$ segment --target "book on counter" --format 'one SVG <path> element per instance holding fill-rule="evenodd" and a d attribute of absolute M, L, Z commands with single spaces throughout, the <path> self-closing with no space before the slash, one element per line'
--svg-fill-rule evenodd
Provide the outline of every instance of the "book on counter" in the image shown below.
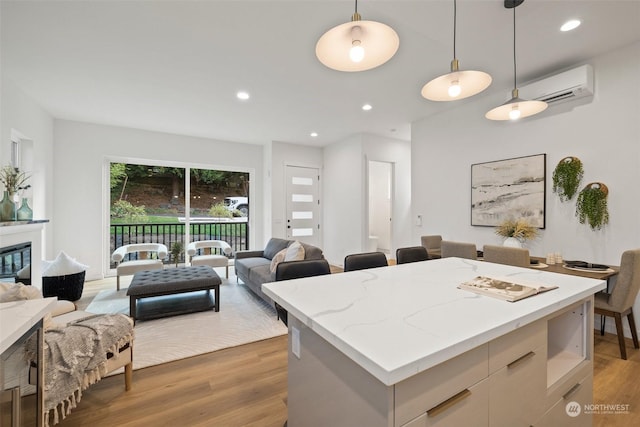
<path fill-rule="evenodd" d="M 512 278 L 477 276 L 476 278 L 462 283 L 457 288 L 467 290 L 478 294 L 485 295 L 513 302 L 544 292 L 557 288 L 557 286 L 548 284 L 538 283 L 528 281 L 516 280 Z"/>

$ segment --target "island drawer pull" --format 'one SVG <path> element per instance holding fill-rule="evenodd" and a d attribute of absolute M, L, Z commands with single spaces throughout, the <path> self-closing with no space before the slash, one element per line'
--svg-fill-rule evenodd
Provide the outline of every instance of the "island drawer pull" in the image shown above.
<path fill-rule="evenodd" d="M 427 416 L 430 417 L 436 416 L 471 395 L 471 391 L 468 389 L 466 389 L 453 396 L 432 408 L 427 411 Z"/>
<path fill-rule="evenodd" d="M 526 354 L 513 361 L 507 365 L 507 368 L 511 368 L 515 366 L 521 362 L 535 355 L 535 351 L 531 351 Z"/>
<path fill-rule="evenodd" d="M 569 397 L 575 393 L 582 385 L 582 383 L 577 383 L 562 396 L 562 398 L 566 400 Z"/>

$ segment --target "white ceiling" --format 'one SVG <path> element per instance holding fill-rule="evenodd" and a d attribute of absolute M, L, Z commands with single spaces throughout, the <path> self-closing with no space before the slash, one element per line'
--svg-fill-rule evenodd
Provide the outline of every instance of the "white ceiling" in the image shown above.
<path fill-rule="evenodd" d="M 406 140 L 410 139 L 410 122 L 466 102 L 436 103 L 421 98 L 420 89 L 431 78 L 448 72 L 453 53 L 453 0 L 392 1 L 362 0 L 357 4 L 363 20 L 381 21 L 393 27 L 400 37 L 400 48 L 394 57 L 380 68 L 358 73 L 343 73 L 326 68 L 314 57 L 315 43 L 325 30 L 349 20 L 354 10 L 354 1 L 331 0 L 317 1 L 186 1 L 11 1 L 1 0 L 1 63 L 3 76 L 12 80 L 56 118 L 82 121 L 257 144 L 279 141 L 322 146 L 357 133 L 367 132 Z M 640 0 L 528 0 L 516 9 L 518 82 L 523 82 L 572 65 L 591 57 L 640 40 Z M 503 8 L 503 0 L 458 0 L 457 55 L 462 69 L 480 69 L 493 75 L 493 84 L 482 96 L 490 98 L 503 93 L 505 101 L 513 85 L 512 10 Z M 560 33 L 559 26 L 569 18 L 580 18 L 584 24 L 571 33 Z M 250 101 L 241 102 L 234 96 L 239 89 L 251 93 Z M 360 110 L 364 102 L 374 105 L 370 112 Z M 309 136 L 311 130 L 320 133 L 316 139 Z"/>

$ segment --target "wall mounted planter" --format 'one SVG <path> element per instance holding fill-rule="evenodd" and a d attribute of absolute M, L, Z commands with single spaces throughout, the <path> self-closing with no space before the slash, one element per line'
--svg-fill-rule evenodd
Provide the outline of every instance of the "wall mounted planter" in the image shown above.
<path fill-rule="evenodd" d="M 576 193 L 578 189 L 584 173 L 582 162 L 576 157 L 569 156 L 564 158 L 559 162 L 554 171 L 552 176 L 553 186 L 553 192 L 557 194 L 562 202 L 571 200 Z"/>
<path fill-rule="evenodd" d="M 581 224 L 588 223 L 593 230 L 600 230 L 604 225 L 608 224 L 609 216 L 607 204 L 608 188 L 604 183 L 597 182 L 593 182 L 588 184 L 582 189 L 578 195 L 576 205 L 576 214 Z"/>

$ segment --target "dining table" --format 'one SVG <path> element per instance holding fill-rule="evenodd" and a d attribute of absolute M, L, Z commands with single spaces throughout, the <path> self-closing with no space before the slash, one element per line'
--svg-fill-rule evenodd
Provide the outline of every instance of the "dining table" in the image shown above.
<path fill-rule="evenodd" d="M 604 270 L 574 268 L 566 266 L 565 262 L 551 264 L 546 262 L 546 258 L 542 257 L 532 256 L 530 258 L 532 262 L 531 268 L 540 269 L 545 271 L 582 277 L 595 279 L 606 280 L 606 289 L 600 292 L 610 293 L 612 279 L 619 274 L 620 268 L 619 266 L 608 265 L 608 269 Z M 601 335 L 604 335 L 606 320 L 606 316 L 600 316 L 600 331 Z M 537 261 L 537 264 L 532 263 Z"/>
<path fill-rule="evenodd" d="M 609 291 L 610 284 L 610 280 L 618 274 L 620 269 L 619 266 L 614 266 L 608 265 L 609 269 L 603 270 L 572 268 L 565 265 L 565 262 L 552 264 L 547 263 L 544 257 L 531 256 L 531 261 L 537 261 L 539 264 L 531 264 L 531 268 L 543 269 L 545 271 L 582 277 L 604 280 L 607 282 L 607 291 Z"/>

